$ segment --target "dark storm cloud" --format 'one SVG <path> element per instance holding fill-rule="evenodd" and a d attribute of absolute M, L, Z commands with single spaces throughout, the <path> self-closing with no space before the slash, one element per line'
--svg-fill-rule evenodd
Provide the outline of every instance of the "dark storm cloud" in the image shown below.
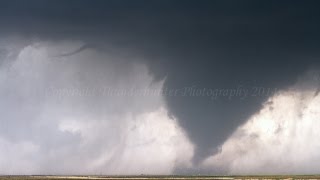
<path fill-rule="evenodd" d="M 158 79 L 166 78 L 165 88 L 176 90 L 192 88 L 196 90 L 202 89 L 224 91 L 214 100 L 207 96 L 184 95 L 166 96 L 166 100 L 171 114 L 178 118 L 180 124 L 186 131 L 189 137 L 196 146 L 194 162 L 199 162 L 213 152 L 218 152 L 220 146 L 233 131 L 253 114 L 261 108 L 261 104 L 274 92 L 279 89 L 283 89 L 294 83 L 297 77 L 312 66 L 318 65 L 320 43 L 319 4 L 315 1 L 93 1 L 59 1 L 33 0 L 31 1 L 1 1 L 0 10 L 1 33 L 20 33 L 33 39 L 46 38 L 55 40 L 64 39 L 76 39 L 82 40 L 90 46 L 107 52 L 109 46 L 119 47 L 123 52 L 127 50 L 146 55 L 145 62 L 149 67 L 152 74 Z M 231 98 L 227 98 L 231 91 L 240 88 L 247 90 L 247 96 L 235 96 Z M 261 94 L 254 93 L 260 87 L 266 91 Z"/>

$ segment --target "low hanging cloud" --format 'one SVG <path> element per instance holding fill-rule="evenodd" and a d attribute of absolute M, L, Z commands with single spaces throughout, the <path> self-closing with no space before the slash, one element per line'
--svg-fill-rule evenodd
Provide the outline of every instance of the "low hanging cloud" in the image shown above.
<path fill-rule="evenodd" d="M 239 127 L 223 144 L 220 151 L 207 158 L 200 165 L 192 163 L 194 148 L 176 119 L 168 111 L 163 94 L 157 93 L 164 88 L 165 80 L 155 81 L 143 61 L 134 59 L 127 59 L 123 56 L 102 52 L 90 47 L 69 56 L 58 56 L 78 49 L 84 45 L 79 41 L 70 41 L 52 42 L 44 41 L 28 43 L 22 39 L 2 47 L 2 64 L 0 70 L 1 123 L 0 130 L 0 173 L 6 174 L 162 174 L 204 172 L 223 174 L 276 174 L 311 174 L 317 172 L 319 157 L 317 151 L 320 146 L 317 140 L 319 134 L 317 130 L 320 126 L 317 121 L 319 116 L 319 72 L 313 69 L 298 79 L 295 85 L 280 90 L 265 101 L 261 109 L 249 118 L 245 124 Z"/>
<path fill-rule="evenodd" d="M 133 59 L 129 59 L 91 49 L 87 49 L 67 57 L 56 56 L 65 52 L 70 52 L 82 46 L 83 42 L 73 41 L 49 42 L 45 41 L 28 43 L 28 41 L 23 39 L 14 41 L 9 40 L 12 44 L 2 42 L 3 55 L 1 53 L 0 82 L 0 112 L 1 116 L 0 137 L 0 174 L 138 174 L 142 173 L 151 174 L 170 174 L 176 166 L 189 167 L 193 152 L 193 146 L 186 137 L 174 118 L 168 116 L 168 112 L 162 96 L 158 94 L 145 94 L 152 91 L 162 89 L 163 81 L 154 81 L 146 66 Z"/>
<path fill-rule="evenodd" d="M 299 78 L 296 84 L 285 90 L 279 91 L 265 102 L 262 109 L 251 117 L 244 125 L 240 126 L 226 142 L 222 145 L 221 152 L 210 157 L 203 162 L 202 166 L 213 171 L 217 169 L 228 174 L 317 174 L 320 160 L 319 151 L 320 145 L 319 141 L 320 115 L 319 104 L 320 106 L 319 85 L 319 71 L 310 70 L 303 76 Z"/>

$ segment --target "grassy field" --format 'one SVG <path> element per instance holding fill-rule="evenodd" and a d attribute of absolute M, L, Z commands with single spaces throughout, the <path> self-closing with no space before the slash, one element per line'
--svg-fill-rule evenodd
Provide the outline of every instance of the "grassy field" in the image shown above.
<path fill-rule="evenodd" d="M 0 180 L 63 180 L 61 179 L 70 180 L 70 179 L 77 180 L 87 180 L 85 179 L 94 180 L 291 180 L 295 179 L 296 180 L 309 179 L 316 180 L 320 180 L 320 175 L 307 175 L 309 176 L 301 175 L 292 175 L 294 176 L 286 175 L 283 175 L 279 176 L 0 176 Z"/>

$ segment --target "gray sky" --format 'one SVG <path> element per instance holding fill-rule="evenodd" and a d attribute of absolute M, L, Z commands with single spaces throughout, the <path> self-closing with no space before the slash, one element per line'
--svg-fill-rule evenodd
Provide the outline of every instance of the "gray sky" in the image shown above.
<path fill-rule="evenodd" d="M 0 4 L 0 93 L 0 174 L 190 174 L 194 173 L 217 174 L 241 174 L 318 173 L 316 160 L 320 158 L 317 148 L 319 108 L 319 34 L 320 30 L 318 5 L 316 1 L 182 1 L 99 1 L 71 0 L 66 2 L 49 0 L 11 1 L 2 0 Z M 309 150 L 296 148 L 303 146 Z"/>

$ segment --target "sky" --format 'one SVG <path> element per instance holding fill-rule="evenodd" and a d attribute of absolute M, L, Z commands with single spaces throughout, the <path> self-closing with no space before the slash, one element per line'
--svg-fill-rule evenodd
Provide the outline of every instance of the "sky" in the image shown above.
<path fill-rule="evenodd" d="M 0 0 L 0 174 L 93 174 L 97 175 L 184 174 L 228 175 L 233 174 L 319 174 L 320 156 L 319 150 L 320 84 L 319 52 L 320 44 L 319 3 L 315 1 L 281 0 L 260 1 L 246 0 L 189 0 L 183 1 L 173 0 L 117 0 L 71 0 L 67 1 L 53 0 Z"/>

